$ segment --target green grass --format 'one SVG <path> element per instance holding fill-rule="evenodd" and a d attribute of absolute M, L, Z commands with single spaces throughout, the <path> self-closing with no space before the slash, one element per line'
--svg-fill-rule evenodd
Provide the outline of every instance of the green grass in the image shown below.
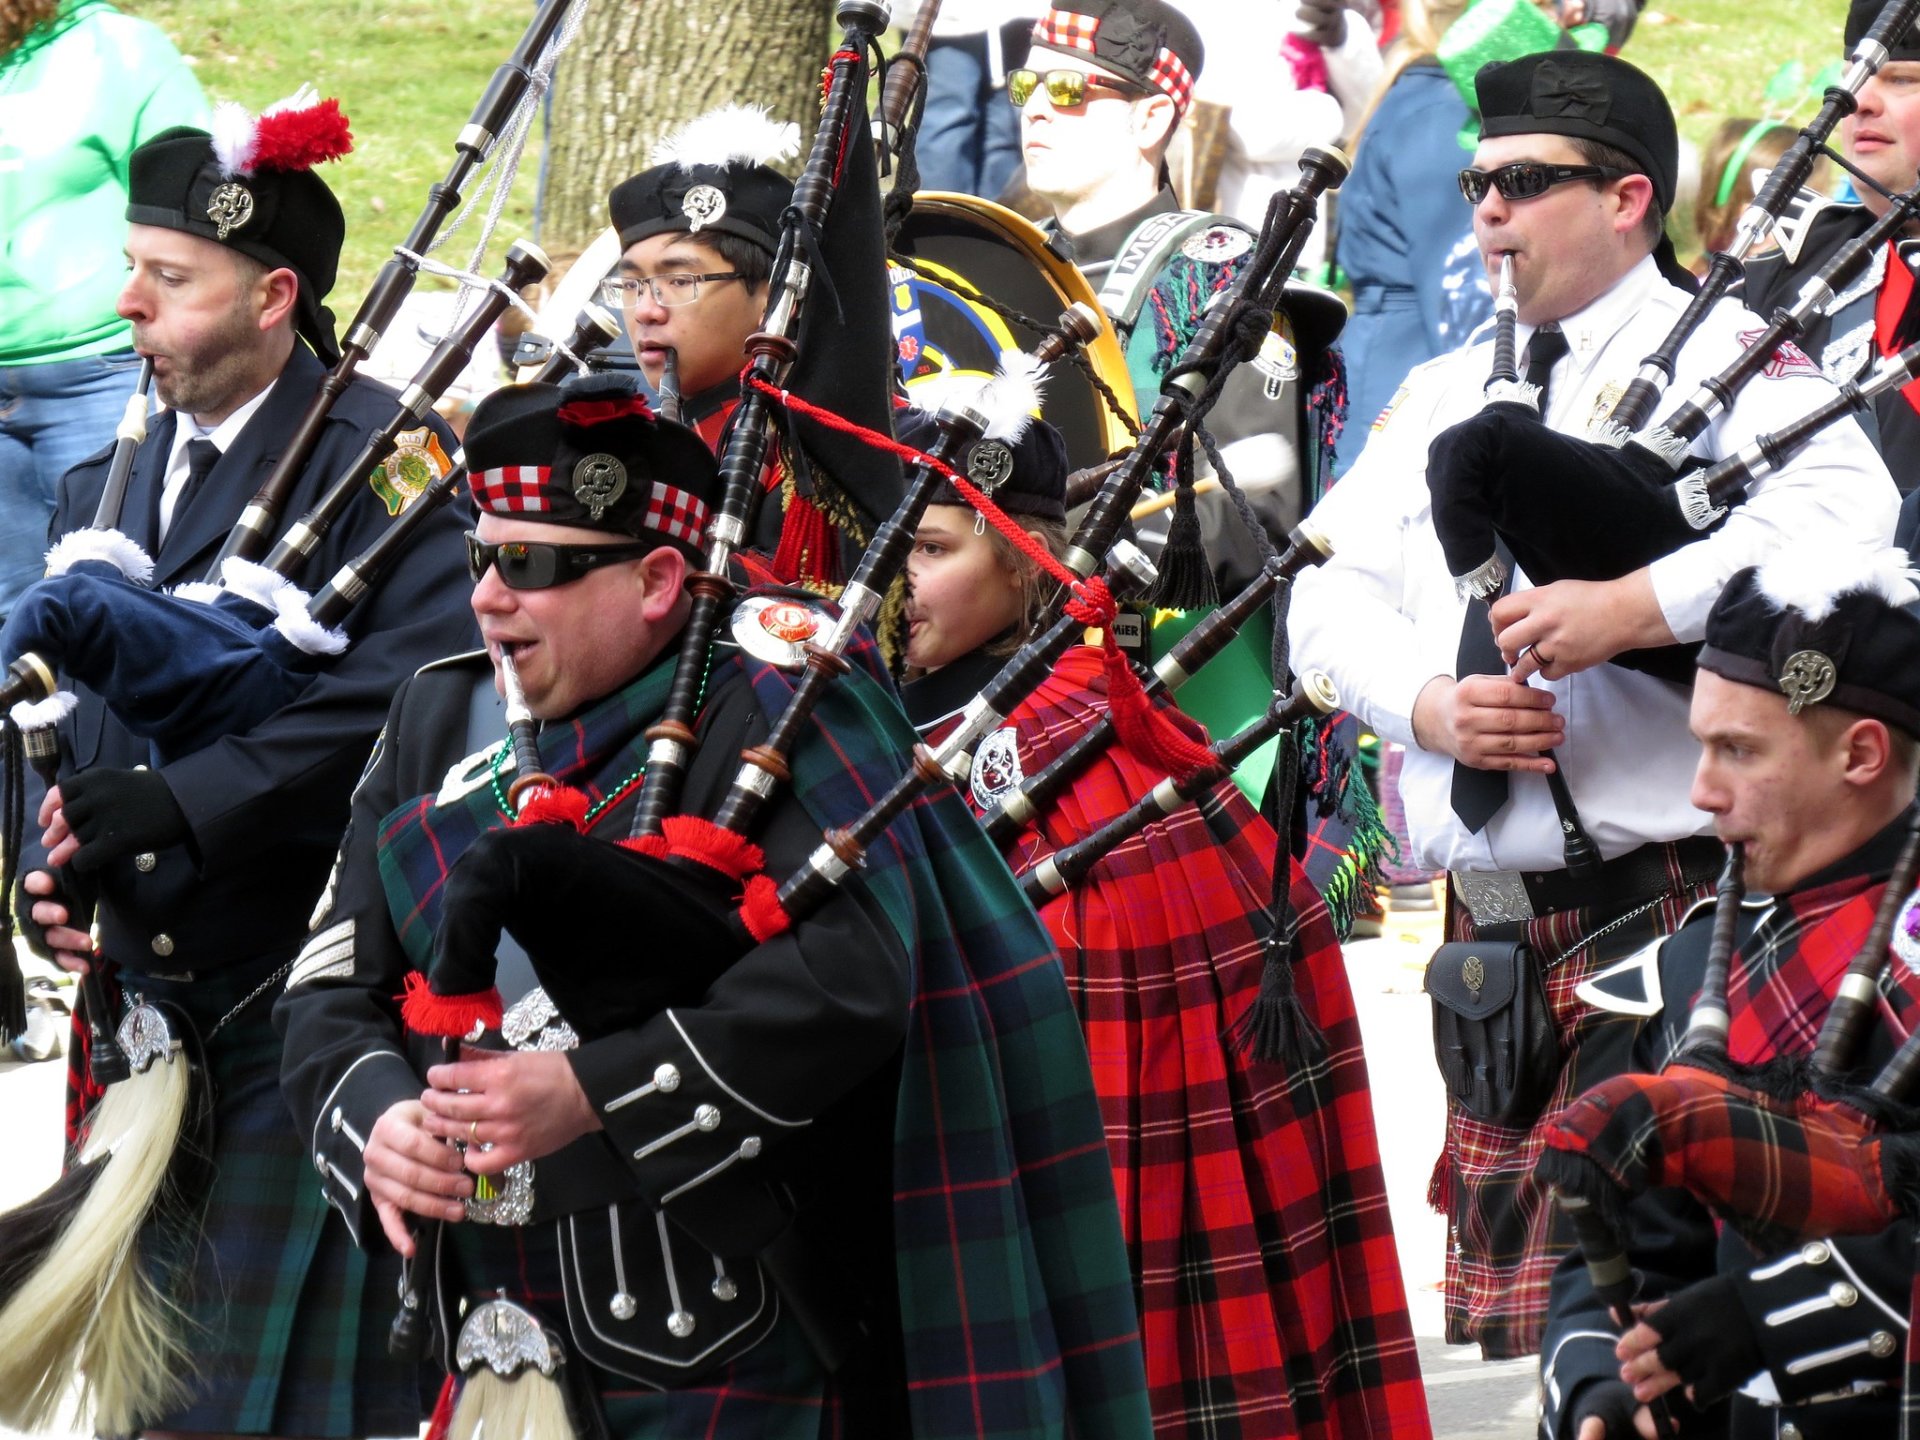
<path fill-rule="evenodd" d="M 128 0 L 124 8 L 159 23 L 190 58 L 211 98 L 237 100 L 255 110 L 309 81 L 341 100 L 353 123 L 357 152 L 325 170 L 347 213 L 348 239 L 331 304 L 345 323 L 393 244 L 403 239 L 452 157 L 452 141 L 496 67 L 511 53 L 534 9 L 528 0 Z M 1783 62 L 1798 57 L 1812 74 L 1838 55 L 1845 8 L 1840 0 L 1755 5 L 1752 0 L 1654 0 L 1624 53 L 1662 83 L 1674 106 L 1683 135 L 1699 143 L 1723 115 L 1760 113 L 1765 84 Z M 531 224 L 538 137 L 526 156 L 488 266 Z M 1816 107 L 1808 103 L 1791 118 L 1804 122 Z M 451 247 L 464 260 L 466 229 Z M 655 3 L 694 4 L 707 0 L 651 0 Z"/>
<path fill-rule="evenodd" d="M 394 244 L 403 242 L 425 204 L 429 186 L 443 179 L 454 157 L 452 143 L 496 68 L 510 55 L 534 12 L 527 0 L 125 0 L 123 9 L 158 23 L 192 63 L 211 100 L 233 99 L 255 111 L 308 83 L 339 99 L 352 124 L 355 152 L 321 171 L 342 200 L 348 237 L 330 303 L 344 326 Z M 538 146 L 537 127 L 485 268 L 495 270 L 508 242 L 530 231 Z M 475 215 L 436 258 L 463 264 L 481 218 Z"/>

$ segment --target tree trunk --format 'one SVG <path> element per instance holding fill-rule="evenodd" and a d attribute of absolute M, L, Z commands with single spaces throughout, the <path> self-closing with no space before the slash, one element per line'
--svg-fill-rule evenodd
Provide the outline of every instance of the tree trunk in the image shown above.
<path fill-rule="evenodd" d="M 608 224 L 606 200 L 614 185 L 649 166 L 652 147 L 671 127 L 730 101 L 767 105 L 773 118 L 800 123 L 804 158 L 818 118 L 820 77 L 835 37 L 826 0 L 729 0 L 721 5 L 692 0 L 597 0 L 588 9 L 581 32 L 560 65 L 554 84 L 542 237 L 548 251 L 582 248 Z"/>

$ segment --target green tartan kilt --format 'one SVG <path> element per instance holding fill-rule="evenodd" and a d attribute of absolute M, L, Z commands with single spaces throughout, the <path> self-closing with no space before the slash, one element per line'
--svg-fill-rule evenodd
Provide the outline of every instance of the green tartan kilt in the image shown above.
<path fill-rule="evenodd" d="M 194 1084 L 214 1087 L 211 1164 L 175 1166 L 189 1188 L 182 1208 L 149 1224 L 141 1239 L 142 1255 L 189 1318 L 188 1346 L 195 1367 L 190 1398 L 183 1409 L 147 1420 L 147 1428 L 328 1437 L 415 1434 L 423 1414 L 419 1367 L 390 1360 L 385 1348 L 398 1282 L 398 1261 L 388 1250 L 372 1261 L 354 1245 L 344 1221 L 328 1207 L 279 1088 L 281 1045 L 270 1019 L 277 982 L 203 1044 L 209 1073 L 195 1073 Z M 278 957 L 184 983 L 127 976 L 128 987 L 187 1012 L 203 1037 L 278 966 Z"/>

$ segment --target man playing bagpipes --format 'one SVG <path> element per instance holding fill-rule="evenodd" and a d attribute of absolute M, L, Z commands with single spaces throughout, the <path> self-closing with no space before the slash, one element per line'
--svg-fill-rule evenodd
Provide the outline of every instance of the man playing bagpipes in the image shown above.
<path fill-rule="evenodd" d="M 620 309 L 640 369 L 654 390 L 677 395 L 680 416 L 720 454 L 740 399 L 740 378 L 750 336 L 761 327 L 784 214 L 793 200 L 794 184 L 768 164 L 799 152 L 799 127 L 774 121 L 758 106 L 728 105 L 680 126 L 654 147 L 654 166 L 616 185 L 607 202 L 612 223 L 625 247 L 617 273 L 603 284 L 604 297 Z M 760 574 L 822 592 L 843 581 L 895 497 L 866 494 L 854 473 L 831 474 L 832 447 L 821 448 L 822 433 L 793 421 L 768 451 L 755 534 Z M 878 221 L 876 180 L 861 173 L 839 195 L 820 245 L 832 275 L 879 274 L 884 264 Z M 886 317 L 863 309 L 878 288 L 849 280 L 822 298 L 822 308 L 803 319 L 795 390 L 804 393 L 832 343 L 818 328 L 829 324 L 849 333 L 881 333 Z M 870 380 L 872 393 L 882 394 L 883 377 L 862 372 L 842 358 L 856 385 Z"/>
<path fill-rule="evenodd" d="M 1335 551 L 1327 566 L 1302 576 L 1291 613 L 1294 665 L 1321 668 L 1373 732 L 1408 748 L 1401 786 L 1417 865 L 1453 872 L 1450 939 L 1477 945 L 1437 956 L 1428 984 L 1455 1004 L 1447 1030 L 1525 1039 L 1516 1071 L 1490 1086 L 1488 1055 L 1436 1046 L 1453 1091 L 1434 1195 L 1449 1213 L 1448 1335 L 1499 1357 L 1538 1349 L 1552 1268 L 1571 1239 L 1530 1174 L 1544 1115 L 1623 1063 L 1634 1022 L 1579 1000 L 1581 982 L 1669 931 L 1720 869 L 1707 818 L 1686 799 L 1695 758 L 1682 686 L 1606 662 L 1632 647 L 1694 640 L 1728 575 L 1788 543 L 1868 544 L 1889 536 L 1898 496 L 1864 438 L 1837 426 L 1766 483 L 1714 533 L 1614 582 L 1530 586 L 1523 575 L 1489 612 L 1457 589 L 1436 533 L 1428 484 L 1429 445 L 1481 411 L 1492 349 L 1485 342 L 1414 369 L 1355 466 L 1312 514 Z M 1481 141 L 1461 180 L 1490 275 L 1510 258 L 1516 278 L 1518 344 L 1546 426 L 1576 436 L 1613 403 L 1688 300 L 1661 226 L 1677 173 L 1677 134 L 1667 101 L 1644 73 L 1610 56 L 1551 52 L 1481 70 Z M 1786 352 L 1703 438 L 1712 456 L 1729 454 L 1786 411 L 1810 409 L 1834 393 L 1812 367 Z M 1733 305 L 1720 305 L 1681 354 L 1682 390 L 1727 362 L 1760 321 Z M 1573 810 L 1598 851 L 1593 873 L 1575 876 L 1565 846 Z M 1569 791 L 1560 805 L 1546 779 L 1558 764 Z M 1486 986 L 1493 955 L 1514 985 Z M 1558 476 L 1542 472 L 1525 483 L 1549 494 Z"/>
<path fill-rule="evenodd" d="M 1798 548 L 1735 576 L 1709 615 L 1690 719 L 1701 748 L 1691 794 L 1725 842 L 1743 844 L 1747 902 L 1741 907 L 1725 976 L 1726 1061 L 1747 1068 L 1793 1057 L 1804 1067 L 1851 961 L 1866 946 L 1912 819 L 1920 728 L 1920 620 L 1903 607 L 1919 595 L 1896 547 L 1873 556 Z M 1914 1225 L 1903 1219 L 1875 1236 L 1802 1235 L 1800 1243 L 1758 1251 L 1684 1188 L 1651 1188 L 1627 1201 L 1628 1255 L 1639 1276 L 1637 1303 L 1652 1306 L 1623 1342 L 1578 1254 L 1556 1272 L 1542 1357 L 1548 1440 L 1602 1440 L 1655 1433 L 1643 1403 L 1664 1392 L 1688 1435 L 1880 1436 L 1896 1434 L 1914 1262 Z M 1607 983 L 1652 1014 L 1633 1045 L 1632 1070 L 1651 1076 L 1677 1054 L 1708 965 L 1716 907 L 1702 903 L 1656 954 Z M 1893 929 L 1893 960 L 1866 990 L 1868 1044 L 1842 1066 L 1871 1076 L 1912 1026 L 1920 996 L 1910 902 Z M 1754 1136 L 1702 1122 L 1696 1147 L 1732 1147 L 1725 1157 L 1754 1199 L 1801 1196 L 1823 1183 L 1783 1130 Z M 1677 1173 L 1713 1160 L 1703 1151 L 1665 1157 Z"/>
<path fill-rule="evenodd" d="M 701 439 L 602 377 L 576 386 L 505 389 L 482 402 L 465 437 L 480 520 L 471 541 L 472 603 L 489 649 L 426 668 L 402 689 L 360 790 L 335 877 L 276 1016 L 287 1037 L 286 1092 L 334 1203 L 369 1250 L 402 1249 L 441 1361 L 458 1380 L 454 1432 L 554 1434 L 879 1437 L 1147 1435 L 1134 1308 L 1085 1054 L 1048 940 L 960 800 L 944 787 L 897 819 L 825 905 L 781 931 L 706 864 L 656 859 L 714 806 L 795 689 L 789 672 L 812 613 L 793 590 L 747 596 L 704 671 L 697 751 L 663 840 L 630 839 L 652 725 L 672 684 L 689 602 L 683 587 L 719 483 Z M 867 639 L 856 636 L 847 672 L 827 687 L 754 831 L 768 877 L 780 881 L 905 771 L 912 734 Z M 468 1033 L 463 1000 L 495 978 L 504 1010 L 471 1009 L 490 1046 L 447 1064 L 419 1033 Z M 738 909 L 752 934 L 716 935 Z"/>
<path fill-rule="evenodd" d="M 1892 240 L 1808 327 L 1801 345 L 1835 383 L 1866 378 L 1875 365 L 1920 337 L 1920 304 L 1914 304 L 1916 250 L 1909 225 L 1907 234 Z M 1846 159 L 1892 195 L 1911 189 L 1920 177 L 1920 35 L 1911 27 L 1889 45 L 1887 62 L 1859 88 L 1856 111 L 1841 123 Z M 1891 208 L 1888 196 L 1857 180 L 1858 203 L 1843 203 L 1805 189 L 1795 199 L 1789 221 L 1779 228 L 1780 247 L 1749 260 L 1745 275 L 1745 304 L 1761 316 L 1793 303 L 1801 286 Z M 1873 440 L 1904 493 L 1913 489 L 1920 464 L 1920 388 L 1912 385 L 1884 395 L 1859 416 L 1859 424 Z M 1852 0 L 1845 22 L 1845 48 L 1850 54 L 1882 11 L 1872 0 Z M 1897 543 L 1908 544 L 1920 523 L 1920 507 L 1905 508 Z"/>
<path fill-rule="evenodd" d="M 413 1369 L 390 1361 L 377 1327 L 362 1328 L 364 1297 L 391 1293 L 394 1267 L 357 1253 L 318 1195 L 304 1138 L 291 1130 L 277 1084 L 280 1059 L 269 1000 L 291 962 L 346 819 L 348 794 L 395 686 L 424 660 L 466 642 L 472 622 L 458 602 L 459 523 L 445 511 L 432 517 L 385 587 L 354 616 L 345 653 L 324 661 L 305 693 L 260 724 L 164 762 L 86 687 L 67 725 L 59 782 L 40 809 L 45 848 L 24 863 L 23 929 L 69 968 L 104 967 L 124 991 L 166 1007 L 193 1064 L 193 1106 L 211 1106 L 211 1152 L 190 1132 L 172 1158 L 176 1213 L 142 1227 L 132 1265 L 152 1334 L 102 1328 L 84 1342 L 89 1401 L 126 1392 L 126 1366 L 159 1380 L 135 1391 L 131 1413 L 97 1412 L 102 1429 L 333 1436 L 410 1432 L 420 1412 Z M 155 587 L 199 581 L 339 355 L 326 297 L 344 234 L 341 207 L 311 165 L 347 149 L 346 121 L 334 102 L 305 98 L 256 120 L 228 106 L 218 133 L 174 128 L 131 157 L 127 284 L 118 303 L 166 405 L 135 452 L 117 532 L 88 527 L 105 485 L 106 451 L 64 477 L 52 529 L 63 564 L 95 553 L 149 558 Z M 448 464 L 451 434 L 431 415 L 393 462 L 369 475 L 314 557 L 320 579 L 363 548 Z M 303 513 L 399 407 L 393 389 L 357 379 L 338 397 L 293 495 Z M 49 1335 L 65 1320 L 8 1315 L 3 1323 L 17 1358 L 20 1330 Z M 85 1057 L 76 1056 L 70 1118 L 91 1103 Z M 164 1151 L 124 1163 L 169 1166 Z M 177 1053 L 154 1068 L 188 1067 Z"/>

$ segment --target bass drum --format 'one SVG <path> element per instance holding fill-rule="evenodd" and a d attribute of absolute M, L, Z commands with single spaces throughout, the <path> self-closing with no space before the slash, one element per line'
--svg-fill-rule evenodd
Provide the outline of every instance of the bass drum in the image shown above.
<path fill-rule="evenodd" d="M 988 378 L 997 368 L 1002 350 L 1032 348 L 1039 334 L 1004 318 L 975 294 L 1050 327 L 1070 304 L 1081 301 L 1100 314 L 1096 293 L 1082 274 L 1050 248 L 1042 232 L 1018 213 L 974 196 L 922 191 L 896 237 L 895 250 L 915 265 L 890 264 L 890 301 L 901 376 L 910 395 L 921 389 L 934 391 L 952 377 Z M 1054 366 L 1046 383 L 1043 416 L 1063 433 L 1070 464 L 1077 468 L 1093 465 L 1132 445 L 1132 435 L 1076 366 Z M 1131 415 L 1136 409 L 1124 353 L 1110 321 L 1102 314 L 1103 331 L 1086 352 L 1093 369 Z"/>

